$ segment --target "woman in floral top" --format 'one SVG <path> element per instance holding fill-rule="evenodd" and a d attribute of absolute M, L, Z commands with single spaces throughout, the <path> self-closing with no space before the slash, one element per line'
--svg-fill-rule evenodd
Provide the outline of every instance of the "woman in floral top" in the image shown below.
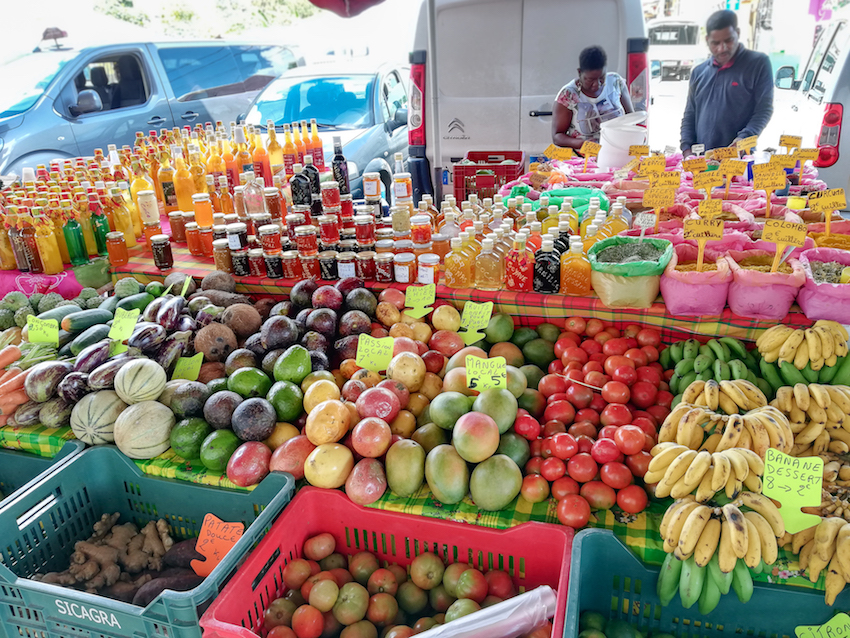
<path fill-rule="evenodd" d="M 598 46 L 586 47 L 580 54 L 579 61 L 578 76 L 559 91 L 554 103 L 552 131 L 553 143 L 558 146 L 579 149 L 585 141 L 599 142 L 601 123 L 634 111 L 627 85 L 621 76 L 616 73 L 606 73 L 607 56 L 604 50 Z"/>

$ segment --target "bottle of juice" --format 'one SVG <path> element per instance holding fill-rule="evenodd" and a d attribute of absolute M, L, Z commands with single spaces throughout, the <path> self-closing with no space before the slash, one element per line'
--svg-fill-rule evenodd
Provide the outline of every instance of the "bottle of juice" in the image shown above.
<path fill-rule="evenodd" d="M 482 242 L 484 238 L 484 234 L 483 229 L 484 225 L 482 221 L 475 221 L 472 228 L 467 230 L 470 234 L 470 245 L 474 248 L 476 256 L 481 252 L 483 246 Z"/>
<path fill-rule="evenodd" d="M 595 224 L 590 224 L 587 229 L 586 235 L 583 240 L 582 243 L 583 248 L 581 249 L 586 256 L 589 250 L 599 239 L 597 235 L 598 231 L 598 226 Z"/>
<path fill-rule="evenodd" d="M 216 187 L 216 182 L 214 177 L 208 174 L 206 177 L 206 192 L 210 200 L 214 213 L 218 213 L 221 212 L 221 204 L 218 190 Z"/>
<path fill-rule="evenodd" d="M 554 244 L 554 248 L 559 254 L 563 254 L 569 251 L 570 247 L 571 230 L 569 221 L 560 221 L 558 225 L 558 239 L 555 240 Z"/>
<path fill-rule="evenodd" d="M 285 174 L 288 180 L 294 175 L 294 164 L 299 163 L 298 158 L 297 149 L 293 141 L 291 130 L 289 124 L 284 124 L 284 144 L 282 148 L 283 162 Z"/>
<path fill-rule="evenodd" d="M 293 205 L 303 205 L 310 206 L 312 203 L 312 189 L 310 180 L 307 176 L 303 174 L 301 163 L 296 163 L 293 168 L 294 174 L 290 181 L 291 196 Z"/>
<path fill-rule="evenodd" d="M 611 236 L 616 235 L 628 229 L 629 227 L 622 215 L 623 211 L 623 206 L 619 203 L 615 203 L 612 207 L 611 213 L 606 220 L 605 224 Z"/>
<path fill-rule="evenodd" d="M 269 118 L 266 123 L 269 140 L 268 145 L 268 158 L 273 174 L 276 166 L 283 167 L 284 163 L 283 158 L 283 151 L 281 146 L 276 137 L 276 131 L 274 121 Z"/>
<path fill-rule="evenodd" d="M 133 226 L 133 221 L 130 212 L 125 205 L 120 188 L 111 188 L 110 193 L 111 202 L 106 203 L 111 204 L 112 212 L 116 230 L 121 231 L 124 235 L 125 244 L 129 248 L 135 247 L 137 243 Z"/>
<path fill-rule="evenodd" d="M 300 120 L 300 128 L 303 150 L 303 158 L 306 158 L 306 155 L 311 154 L 311 145 L 310 132 L 308 126 L 307 120 Z M 306 163 L 306 160 L 303 161 Z"/>
<path fill-rule="evenodd" d="M 471 262 L 468 256 L 462 252 L 462 239 L 458 237 L 451 238 L 451 252 L 445 257 L 445 285 L 451 288 L 468 288 L 473 280 L 471 269 Z"/>
<path fill-rule="evenodd" d="M 235 130 L 235 142 L 237 147 L 237 151 L 234 156 L 237 171 L 237 175 L 241 173 L 253 171 L 253 156 L 249 153 L 245 129 L 239 125 Z"/>
<path fill-rule="evenodd" d="M 170 158 L 168 154 L 163 152 L 160 157 L 161 166 L 158 173 L 158 177 L 162 190 L 164 208 L 166 213 L 177 210 L 179 210 L 175 184 L 175 171 L 170 162 Z M 85 235 L 86 223 L 81 220 Z"/>
<path fill-rule="evenodd" d="M 462 231 L 466 230 L 472 226 L 475 220 L 475 216 L 472 208 L 466 205 L 463 210 L 460 220 L 459 227 Z"/>
<path fill-rule="evenodd" d="M 527 241 L 527 247 L 535 253 L 542 247 L 542 243 L 541 222 L 533 221 L 523 228 L 529 228 L 530 232 L 530 235 Z"/>
<path fill-rule="evenodd" d="M 503 261 L 508 251 L 504 245 L 504 232 L 500 227 L 487 237 L 492 239 L 494 251 Z"/>
<path fill-rule="evenodd" d="M 497 205 L 492 208 L 492 216 L 490 221 L 487 225 L 489 229 L 494 231 L 500 228 L 504 222 L 504 209 L 501 205 Z"/>
<path fill-rule="evenodd" d="M 174 146 L 173 151 L 175 162 L 174 184 L 178 210 L 183 211 L 188 211 L 192 210 L 192 196 L 195 192 L 194 180 L 192 175 L 185 163 L 178 149 Z"/>
<path fill-rule="evenodd" d="M 265 210 L 265 203 L 262 184 L 251 171 L 247 175 L 247 180 L 243 190 L 244 205 L 246 214 L 250 216 L 263 213 Z"/>
<path fill-rule="evenodd" d="M 492 291 L 501 289 L 503 284 L 503 262 L 501 257 L 493 251 L 493 239 L 483 239 L 481 253 L 476 257 L 475 266 L 475 289 Z"/>
<path fill-rule="evenodd" d="M 238 184 L 238 180 L 239 168 L 236 161 L 236 158 L 232 151 L 230 143 L 226 138 L 220 137 L 219 142 L 221 149 L 221 156 L 225 166 L 225 174 L 227 178 L 228 190 L 232 195 L 233 190 Z"/>
<path fill-rule="evenodd" d="M 347 161 L 343 154 L 342 142 L 340 136 L 333 136 L 334 155 L 332 161 L 332 169 L 334 177 L 339 184 L 340 194 L 342 195 L 351 193 L 350 186 L 350 180 Z"/>
<path fill-rule="evenodd" d="M 26 250 L 18 218 L 19 208 L 12 206 L 7 209 L 5 225 L 9 237 L 17 269 L 23 272 L 29 272 L 29 263 L 27 259 Z"/>
<path fill-rule="evenodd" d="M 209 147 L 210 151 L 207 163 L 207 175 L 212 176 L 216 184 L 219 177 L 226 174 L 227 166 L 221 154 L 221 146 L 218 140 L 211 140 Z"/>
<path fill-rule="evenodd" d="M 303 174 L 307 176 L 310 180 L 311 186 L 311 191 L 312 195 L 321 195 L 320 176 L 319 171 L 313 163 L 312 156 L 308 153 L 304 159 L 305 162 L 302 168 Z"/>
<path fill-rule="evenodd" d="M 548 213 L 547 217 L 542 222 L 541 230 L 543 234 L 547 234 L 552 227 L 557 229 L 559 220 L 559 210 L 557 206 L 550 205 L 547 209 Z"/>
<path fill-rule="evenodd" d="M 627 206 L 627 198 L 624 196 L 618 196 L 616 202 L 622 206 L 622 216 L 624 220 L 628 225 L 631 229 L 633 217 L 631 212 Z"/>
<path fill-rule="evenodd" d="M 98 255 L 97 244 L 94 234 L 92 224 L 91 213 L 89 209 L 88 199 L 84 194 L 76 200 L 77 217 L 80 224 L 87 252 L 89 256 Z"/>
<path fill-rule="evenodd" d="M 557 293 L 560 285 L 560 261 L 559 256 L 554 250 L 552 241 L 547 239 L 542 242 L 541 249 L 535 254 L 535 260 L 533 282 L 533 291 L 549 294 Z"/>
<path fill-rule="evenodd" d="M 234 213 L 233 199 L 227 187 L 228 185 L 227 178 L 222 176 L 223 177 L 219 177 L 219 199 L 222 213 L 226 215 Z"/>
<path fill-rule="evenodd" d="M 51 199 L 44 213 L 51 226 L 51 230 L 56 238 L 62 263 L 70 263 L 70 258 L 64 237 L 61 231 L 62 223 L 62 212 L 59 205 L 59 200 L 55 199 Z M 0 257 L 0 268 L 2 268 L 2 260 Z"/>
<path fill-rule="evenodd" d="M 532 204 L 524 204 L 522 208 L 523 212 L 523 217 L 517 220 L 517 228 L 520 229 L 527 226 L 532 223 L 537 221 L 537 214 L 531 210 Z"/>
<path fill-rule="evenodd" d="M 63 263 L 56 238 L 53 232 L 52 222 L 44 215 L 40 214 L 43 209 L 37 208 L 33 208 L 33 222 L 35 229 L 35 240 L 42 266 L 42 272 L 45 274 L 57 274 L 64 270 Z"/>
<path fill-rule="evenodd" d="M 560 286 L 559 293 L 565 295 L 587 296 L 591 290 L 591 266 L 587 256 L 583 253 L 581 241 L 575 241 L 570 245 L 570 250 L 561 257 Z"/>
<path fill-rule="evenodd" d="M 582 239 L 586 238 L 587 230 L 591 224 L 595 221 L 595 217 L 598 207 L 595 207 L 592 200 L 582 218 L 579 228 L 579 234 Z"/>
<path fill-rule="evenodd" d="M 194 194 L 202 193 L 206 192 L 206 178 L 207 168 L 202 162 L 201 155 L 199 151 L 193 146 L 190 155 L 190 163 L 189 170 L 193 180 Z"/>
<path fill-rule="evenodd" d="M 297 162 L 303 165 L 306 148 L 303 141 L 299 127 L 298 122 L 292 122 L 293 144 L 295 145 L 297 156 Z"/>
<path fill-rule="evenodd" d="M 252 155 L 253 159 L 253 171 L 257 179 L 266 187 L 272 187 L 272 174 L 269 155 L 263 145 L 262 139 L 258 132 L 255 132 L 254 137 L 255 143 L 255 147 Z"/>
<path fill-rule="evenodd" d="M 317 123 L 315 118 L 311 118 L 310 123 L 311 131 L 311 135 L 309 148 L 312 155 L 314 164 L 320 172 L 324 172 L 326 169 L 324 158 L 323 144 L 318 132 Z"/>
<path fill-rule="evenodd" d="M 506 257 L 505 270 L 505 288 L 512 291 L 529 292 L 533 290 L 534 265 L 534 259 L 532 254 L 527 250 L 524 236 L 520 235 L 515 238 L 513 247 Z"/>
<path fill-rule="evenodd" d="M 505 215 L 506 219 L 511 223 L 514 228 L 516 228 L 516 222 L 520 216 L 520 212 L 517 208 L 517 203 L 516 198 L 509 198 L 507 201 L 507 209 Z"/>
<path fill-rule="evenodd" d="M 107 255 L 106 236 L 110 229 L 108 219 L 104 212 L 99 199 L 96 194 L 90 194 L 88 202 L 92 230 L 97 248 L 97 253 L 102 256 Z"/>
<path fill-rule="evenodd" d="M 69 202 L 62 202 L 63 217 L 65 221 L 62 230 L 68 250 L 71 264 L 75 266 L 84 264 L 89 262 L 88 253 L 80 224 L 77 220 L 74 212 Z"/>
<path fill-rule="evenodd" d="M 37 243 L 36 234 L 32 218 L 28 212 L 27 213 L 18 215 L 18 221 L 20 233 L 24 248 L 24 252 L 30 272 L 34 274 L 40 274 L 44 272 Z"/>

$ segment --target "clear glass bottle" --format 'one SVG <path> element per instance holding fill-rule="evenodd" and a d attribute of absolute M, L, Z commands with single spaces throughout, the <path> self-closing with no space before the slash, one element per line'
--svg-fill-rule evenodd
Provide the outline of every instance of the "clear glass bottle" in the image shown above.
<path fill-rule="evenodd" d="M 258 180 L 253 172 L 248 172 L 245 186 L 243 188 L 243 198 L 245 214 L 250 218 L 252 215 L 264 213 L 265 211 L 264 188 Z"/>
<path fill-rule="evenodd" d="M 456 217 L 454 213 L 447 210 L 447 211 L 444 215 L 444 220 L 443 224 L 439 229 L 440 233 L 446 235 L 451 239 L 459 236 L 460 228 L 456 222 Z"/>
<path fill-rule="evenodd" d="M 473 280 L 470 257 L 462 251 L 462 238 L 456 237 L 451 239 L 451 252 L 445 257 L 445 285 L 451 288 L 469 288 Z"/>
<path fill-rule="evenodd" d="M 548 239 L 544 239 L 541 248 L 535 255 L 535 261 L 533 283 L 533 291 L 548 294 L 558 293 L 560 284 L 560 261 L 559 256 L 554 250 L 552 241 Z"/>
<path fill-rule="evenodd" d="M 475 288 L 481 290 L 493 291 L 502 289 L 504 276 L 503 263 L 502 257 L 494 252 L 493 247 L 493 240 L 484 238 L 482 242 L 482 249 L 476 258 L 475 265 Z"/>
<path fill-rule="evenodd" d="M 505 270 L 505 288 L 512 291 L 529 292 L 533 291 L 534 265 L 534 257 L 526 247 L 526 242 L 523 235 L 520 235 L 515 238 L 513 247 L 506 257 Z"/>
<path fill-rule="evenodd" d="M 557 229 L 559 221 L 559 210 L 557 206 L 550 205 L 547 209 L 548 214 L 542 222 L 541 231 L 543 234 L 547 234 L 552 227 Z"/>
<path fill-rule="evenodd" d="M 559 292 L 564 295 L 587 296 L 591 291 L 591 266 L 587 256 L 583 253 L 581 240 L 571 242 L 570 250 L 562 255 L 561 259 Z"/>

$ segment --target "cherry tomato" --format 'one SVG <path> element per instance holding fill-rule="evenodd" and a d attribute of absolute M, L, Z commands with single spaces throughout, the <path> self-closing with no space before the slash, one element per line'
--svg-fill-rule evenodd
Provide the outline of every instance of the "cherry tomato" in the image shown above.
<path fill-rule="evenodd" d="M 625 405 L 619 404 L 608 404 L 602 411 L 600 415 L 600 420 L 603 425 L 625 425 L 630 423 L 632 418 L 631 413 Z"/>
<path fill-rule="evenodd" d="M 637 416 L 632 419 L 632 425 L 639 427 L 646 435 L 653 436 L 657 435 L 657 427 L 654 419 L 641 416 Z"/>
<path fill-rule="evenodd" d="M 628 350 L 628 345 L 625 339 L 616 337 L 614 337 L 603 344 L 603 353 L 609 356 L 620 355 L 624 355 Z"/>
<path fill-rule="evenodd" d="M 594 319 L 587 320 L 586 325 L 584 332 L 590 337 L 593 337 L 605 329 L 605 325 L 601 320 L 593 318 Z"/>
<path fill-rule="evenodd" d="M 601 344 L 593 339 L 586 339 L 581 343 L 580 347 L 584 350 L 590 355 L 595 354 L 602 353 L 602 344 Z"/>
<path fill-rule="evenodd" d="M 580 490 L 579 484 L 573 479 L 567 476 L 564 476 L 553 482 L 551 486 L 551 494 L 555 499 L 559 501 L 571 494 L 579 494 Z"/>
<path fill-rule="evenodd" d="M 591 450 L 591 455 L 594 461 L 599 464 L 604 464 L 615 460 L 620 453 L 613 439 L 598 439 L 594 444 Z"/>
<path fill-rule="evenodd" d="M 554 456 L 562 460 L 566 460 L 574 456 L 578 453 L 578 444 L 573 436 L 564 432 L 553 435 L 552 437 Z"/>
<path fill-rule="evenodd" d="M 561 433 L 566 433 L 567 429 L 564 423 L 555 419 L 546 421 L 543 427 L 543 437 L 550 437 L 556 434 Z"/>
<path fill-rule="evenodd" d="M 614 434 L 613 438 L 619 450 L 625 455 L 629 455 L 636 454 L 643 449 L 645 441 L 646 434 L 641 428 L 634 425 L 624 425 L 617 428 Z"/>
<path fill-rule="evenodd" d="M 597 439 L 601 439 L 604 438 L 613 440 L 615 433 L 619 426 L 612 426 L 608 425 L 601 428 L 598 432 Z"/>
<path fill-rule="evenodd" d="M 594 340 L 603 345 L 603 349 L 605 343 L 613 338 L 609 333 L 605 331 L 601 331 L 594 336 Z"/>
<path fill-rule="evenodd" d="M 562 360 L 565 364 L 570 361 L 576 361 L 584 365 L 588 360 L 588 353 L 580 347 L 573 346 L 566 348 L 562 356 Z"/>
<path fill-rule="evenodd" d="M 624 356 L 628 357 L 634 361 L 636 367 L 646 366 L 648 362 L 647 358 L 643 351 L 637 348 L 631 348 L 625 352 Z"/>
<path fill-rule="evenodd" d="M 594 393 L 593 398 L 589 407 L 597 412 L 601 414 L 602 411 L 607 407 L 607 403 L 602 397 L 600 393 Z"/>
<path fill-rule="evenodd" d="M 581 421 L 589 421 L 595 426 L 599 425 L 599 414 L 597 411 L 590 408 L 585 408 L 577 411 L 575 419 L 576 422 Z"/>
<path fill-rule="evenodd" d="M 596 462 L 590 454 L 580 452 L 569 459 L 567 463 L 567 467 L 568 475 L 575 480 L 581 483 L 587 482 L 594 479 L 598 471 L 598 467 Z"/>
<path fill-rule="evenodd" d="M 601 352 L 597 352 L 599 353 L 594 353 L 590 354 L 589 360 L 598 362 L 603 364 L 604 368 L 604 361 L 608 358 Z"/>
<path fill-rule="evenodd" d="M 597 429 L 590 421 L 583 421 L 572 424 L 568 430 L 568 434 L 574 437 L 577 437 L 583 435 L 592 439 L 597 436 Z"/>
<path fill-rule="evenodd" d="M 657 370 L 645 365 L 637 368 L 636 371 L 637 380 L 649 383 L 657 387 L 662 382 L 662 376 Z"/>
<path fill-rule="evenodd" d="M 591 437 L 586 435 L 573 435 L 576 439 L 578 446 L 578 450 L 579 454 L 589 454 L 592 448 L 592 446 L 595 440 Z"/>
<path fill-rule="evenodd" d="M 606 400 L 609 404 L 614 403 L 624 404 L 628 402 L 631 396 L 629 386 L 624 383 L 617 381 L 608 381 L 602 388 L 602 398 Z"/>
<path fill-rule="evenodd" d="M 640 348 L 646 356 L 649 362 L 657 362 L 659 358 L 659 351 L 655 346 L 647 345 Z"/>
<path fill-rule="evenodd" d="M 634 338 L 639 333 L 642 328 L 639 324 L 627 324 L 623 330 L 623 336 L 629 338 Z"/>
<path fill-rule="evenodd" d="M 637 374 L 634 368 L 626 365 L 615 368 L 611 375 L 612 380 L 622 383 L 628 386 L 630 386 L 638 380 Z"/>
<path fill-rule="evenodd" d="M 554 457 L 546 458 L 542 463 L 540 473 L 542 477 L 551 482 L 556 480 L 564 476 L 566 472 L 566 465 L 563 460 L 553 456 Z"/>
<path fill-rule="evenodd" d="M 536 456 L 529 459 L 526 463 L 524 467 L 524 474 L 528 475 L 533 474 L 540 474 L 543 460 L 542 457 Z"/>
<path fill-rule="evenodd" d="M 565 367 L 563 363 L 560 359 L 554 359 L 549 365 L 547 369 L 548 373 L 553 374 L 557 374 L 562 373 Z"/>
<path fill-rule="evenodd" d="M 580 494 L 589 504 L 592 510 L 607 510 L 612 508 L 616 502 L 616 493 L 614 489 L 601 481 L 591 481 L 581 486 Z"/>
<path fill-rule="evenodd" d="M 575 334 L 580 335 L 585 332 L 589 322 L 585 321 L 582 317 L 575 316 L 567 319 L 565 325 L 565 329 Z"/>
<path fill-rule="evenodd" d="M 612 335 L 612 337 L 616 338 L 620 338 L 621 336 L 620 330 L 615 327 L 611 326 L 605 327 L 605 331 Z"/>
<path fill-rule="evenodd" d="M 644 381 L 637 381 L 631 388 L 631 401 L 637 406 L 645 409 L 655 404 L 658 391 L 655 385 Z"/>
<path fill-rule="evenodd" d="M 630 359 L 624 356 L 618 355 L 614 355 L 606 358 L 603 365 L 606 373 L 613 376 L 614 371 L 621 366 L 627 366 L 633 368 L 635 368 L 634 362 Z"/>
<path fill-rule="evenodd" d="M 660 390 L 657 395 L 655 401 L 657 406 L 662 406 L 665 408 L 670 408 L 674 397 L 671 392 L 664 390 Z"/>
<path fill-rule="evenodd" d="M 566 391 L 568 401 L 576 408 L 580 409 L 590 407 L 594 397 L 591 389 L 578 384 L 571 384 Z M 573 422 L 571 418 L 569 422 Z"/>
<path fill-rule="evenodd" d="M 574 380 L 582 382 L 584 381 L 584 373 L 579 369 L 567 369 L 565 372 L 565 380 Z M 571 362 L 568 366 L 574 365 L 581 366 L 578 362 Z"/>
<path fill-rule="evenodd" d="M 637 485 L 631 485 L 619 491 L 617 495 L 617 505 L 624 511 L 631 514 L 636 514 L 642 512 L 646 507 L 648 502 L 648 498 L 644 489 Z"/>
<path fill-rule="evenodd" d="M 648 470 L 648 466 L 653 457 L 648 451 L 642 451 L 626 457 L 625 462 L 627 466 L 635 477 L 643 478 Z"/>
<path fill-rule="evenodd" d="M 571 494 L 559 501 L 557 507 L 556 511 L 559 522 L 564 525 L 578 529 L 587 525 L 591 512 L 590 506 L 586 500 L 577 494 Z"/>
<path fill-rule="evenodd" d="M 657 330 L 650 328 L 645 328 L 637 333 L 636 338 L 640 346 L 651 346 L 658 348 L 661 342 L 661 335 Z"/>
<path fill-rule="evenodd" d="M 611 378 L 601 372 L 591 371 L 585 375 L 585 383 L 586 383 L 597 388 L 602 388 Z"/>
<path fill-rule="evenodd" d="M 633 474 L 626 464 L 616 462 L 610 462 L 602 465 L 600 469 L 600 477 L 603 482 L 614 489 L 623 489 L 632 483 Z"/>
<path fill-rule="evenodd" d="M 582 368 L 582 372 L 586 375 L 590 372 L 595 372 L 604 373 L 604 367 L 600 362 L 591 360 L 586 363 Z"/>
<path fill-rule="evenodd" d="M 656 420 L 657 422 L 662 423 L 666 417 L 670 412 L 669 408 L 659 404 L 655 404 L 646 409 Z"/>
<path fill-rule="evenodd" d="M 557 393 L 562 393 L 566 391 L 566 386 L 567 382 L 565 378 L 559 375 L 549 374 L 542 377 L 539 382 L 537 390 L 544 395 L 545 398 Z"/>
<path fill-rule="evenodd" d="M 557 400 L 549 403 L 545 408 L 543 418 L 547 421 L 552 420 L 556 420 L 566 425 L 570 424 L 574 421 L 575 415 L 575 410 L 572 403 L 568 400 Z M 583 387 L 573 383 L 572 387 Z M 571 390 L 567 389 L 567 396 L 568 398 Z"/>
<path fill-rule="evenodd" d="M 533 457 L 542 457 L 542 439 L 538 439 L 530 441 L 529 446 L 530 455 Z"/>

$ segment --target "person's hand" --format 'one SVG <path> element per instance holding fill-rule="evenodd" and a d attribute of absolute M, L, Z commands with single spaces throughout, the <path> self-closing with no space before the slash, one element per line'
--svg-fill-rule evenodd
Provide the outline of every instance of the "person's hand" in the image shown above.
<path fill-rule="evenodd" d="M 738 142 L 742 140 L 744 138 L 736 137 L 729 146 L 730 147 L 737 147 Z"/>

